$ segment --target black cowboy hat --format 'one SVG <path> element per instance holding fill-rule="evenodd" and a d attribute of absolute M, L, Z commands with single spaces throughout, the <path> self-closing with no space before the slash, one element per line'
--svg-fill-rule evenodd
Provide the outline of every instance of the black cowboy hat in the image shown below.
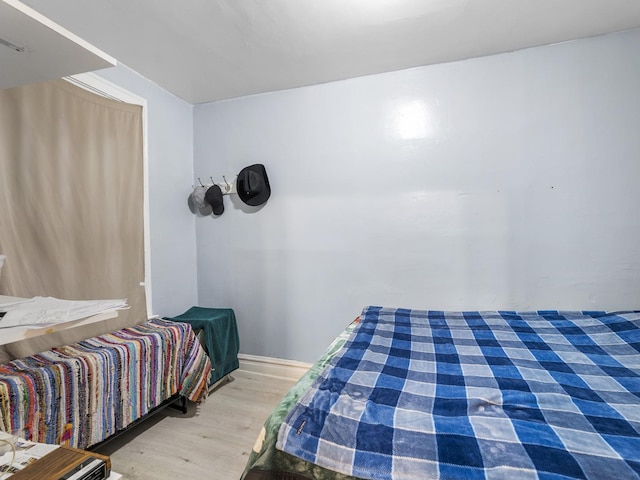
<path fill-rule="evenodd" d="M 236 184 L 237 192 L 241 200 L 246 204 L 252 206 L 258 206 L 263 204 L 269 199 L 271 192 L 270 186 L 265 167 L 261 164 L 255 164 L 243 168 L 238 175 Z"/>

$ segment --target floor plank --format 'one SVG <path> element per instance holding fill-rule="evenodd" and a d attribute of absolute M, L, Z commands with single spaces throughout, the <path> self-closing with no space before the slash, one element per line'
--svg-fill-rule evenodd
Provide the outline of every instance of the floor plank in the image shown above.
<path fill-rule="evenodd" d="M 217 388 L 204 403 L 197 405 L 189 403 L 187 415 L 171 408 L 167 408 L 128 432 L 103 446 L 98 452 L 111 456 L 112 470 L 122 474 L 127 480 L 203 479 L 238 480 L 243 471 L 250 451 L 266 418 L 285 393 L 296 382 L 289 380 L 238 370 L 232 373 L 234 380 Z"/>

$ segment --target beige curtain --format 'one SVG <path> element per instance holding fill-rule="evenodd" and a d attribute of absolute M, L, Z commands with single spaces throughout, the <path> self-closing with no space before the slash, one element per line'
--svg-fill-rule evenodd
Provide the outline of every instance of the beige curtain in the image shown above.
<path fill-rule="evenodd" d="M 144 287 L 139 284 L 144 280 L 142 107 L 109 100 L 61 80 L 0 91 L 0 253 L 7 256 L 0 280 L 0 294 L 23 297 L 48 296 L 70 299 L 93 299 L 126 298 L 132 309 L 120 312 L 118 320 L 109 325 L 110 330 L 146 321 Z M 55 344 L 79 340 L 69 331 L 60 334 Z"/>

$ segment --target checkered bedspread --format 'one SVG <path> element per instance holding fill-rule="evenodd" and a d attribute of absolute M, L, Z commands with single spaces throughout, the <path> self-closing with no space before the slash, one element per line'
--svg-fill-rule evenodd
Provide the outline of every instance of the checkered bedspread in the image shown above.
<path fill-rule="evenodd" d="M 446 312 L 366 307 L 351 338 L 288 415 L 279 432 L 277 448 L 331 470 L 366 479 L 495 479 L 640 478 L 640 312 Z"/>

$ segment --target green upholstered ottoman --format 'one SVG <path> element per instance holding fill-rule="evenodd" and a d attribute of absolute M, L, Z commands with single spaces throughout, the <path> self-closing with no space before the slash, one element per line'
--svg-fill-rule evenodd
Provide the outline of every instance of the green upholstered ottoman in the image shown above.
<path fill-rule="evenodd" d="M 200 339 L 212 363 L 212 372 L 209 384 L 211 386 L 226 375 L 239 367 L 238 355 L 239 349 L 239 337 L 234 310 L 227 308 L 208 308 L 194 306 L 182 314 L 175 317 L 163 317 L 168 320 L 190 324 L 194 332 L 201 330 Z"/>

